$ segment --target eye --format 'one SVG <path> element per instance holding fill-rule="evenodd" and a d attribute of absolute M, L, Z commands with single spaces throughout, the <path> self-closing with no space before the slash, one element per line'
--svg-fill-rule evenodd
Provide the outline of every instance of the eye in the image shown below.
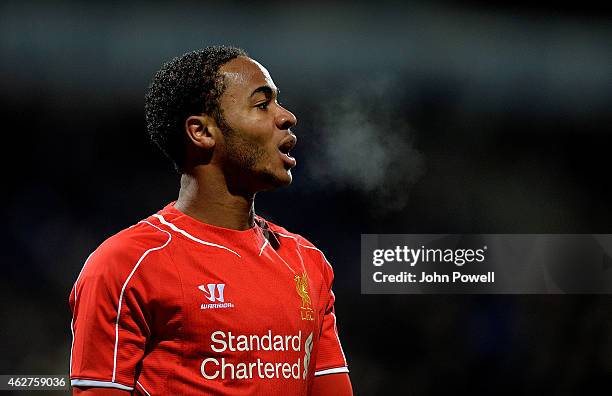
<path fill-rule="evenodd" d="M 268 106 L 269 106 L 269 102 L 267 101 L 262 103 L 261 103 L 255 106 L 258 108 L 262 110 L 267 110 Z"/>

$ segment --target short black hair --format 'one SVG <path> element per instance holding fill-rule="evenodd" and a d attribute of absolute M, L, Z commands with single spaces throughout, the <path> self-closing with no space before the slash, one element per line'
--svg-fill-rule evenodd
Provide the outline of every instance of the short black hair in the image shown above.
<path fill-rule="evenodd" d="M 185 120 L 190 116 L 204 113 L 215 118 L 218 122 L 222 122 L 222 116 L 219 105 L 219 100 L 225 89 L 223 78 L 219 74 L 219 68 L 226 63 L 235 58 L 249 55 L 242 49 L 230 46 L 210 46 L 203 49 L 192 51 L 175 58 L 164 64 L 154 76 L 145 96 L 145 115 L 147 130 L 151 139 L 173 163 L 176 170 L 181 174 L 184 170 L 185 145 L 186 139 L 184 129 Z"/>

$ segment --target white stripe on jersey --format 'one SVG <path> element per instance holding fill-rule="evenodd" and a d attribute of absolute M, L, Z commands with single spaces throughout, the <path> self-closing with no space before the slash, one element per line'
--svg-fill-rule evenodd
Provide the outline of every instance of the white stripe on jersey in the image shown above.
<path fill-rule="evenodd" d="M 93 387 L 115 388 L 128 391 L 132 391 L 134 389 L 131 387 L 114 382 L 102 381 L 91 380 L 75 379 L 71 379 L 71 386 Z"/>
<path fill-rule="evenodd" d="M 334 330 L 338 343 L 341 352 L 344 360 L 344 364 L 347 364 L 346 356 L 345 355 L 341 344 L 337 330 L 336 319 L 335 313 L 332 310 L 331 314 L 333 318 L 334 322 Z"/>
<path fill-rule="evenodd" d="M 69 369 L 69 374 L 71 377 L 72 371 L 72 359 L 74 343 L 74 315 L 76 311 L 77 295 L 77 285 L 83 271 L 89 260 L 95 251 L 88 256 L 84 263 L 82 268 L 78 275 L 74 285 L 74 291 L 75 297 L 74 310 L 72 316 L 70 325 L 71 327 L 72 341 L 71 343 Z"/>
<path fill-rule="evenodd" d="M 284 237 L 294 239 L 298 245 L 303 247 L 306 248 L 318 251 L 321 254 L 325 261 L 330 267 L 331 269 L 331 265 L 324 254 L 321 250 L 315 247 L 302 244 L 296 241 L 298 239 L 292 236 L 276 232 L 276 234 L 281 236 Z"/>
<path fill-rule="evenodd" d="M 239 257 L 242 257 L 237 252 L 222 245 L 217 244 L 201 240 L 195 237 L 183 230 L 177 227 L 173 224 L 165 220 L 164 217 L 158 214 L 154 214 L 153 217 L 156 217 L 162 224 L 166 225 L 171 229 L 176 232 L 177 232 L 194 241 L 204 245 L 220 248 L 228 251 L 234 254 Z"/>
<path fill-rule="evenodd" d="M 343 373 L 347 373 L 349 372 L 348 367 L 340 367 L 338 368 L 334 368 L 317 371 L 315 371 L 314 376 L 319 376 L 328 374 Z"/>
<path fill-rule="evenodd" d="M 269 244 L 269 242 L 267 238 L 264 238 L 264 243 L 261 248 L 259 254 L 259 256 L 261 256 L 263 252 L 265 247 Z"/>
<path fill-rule="evenodd" d="M 146 250 L 137 262 L 129 275 L 123 285 L 119 298 L 116 323 L 115 330 L 115 342 L 113 360 L 113 366 L 112 381 L 114 384 L 116 377 L 117 353 L 119 337 L 118 334 L 118 329 L 120 317 L 121 308 L 123 299 L 123 295 L 127 286 L 133 275 L 140 265 L 143 260 L 150 252 L 163 249 L 169 244 L 172 238 L 171 234 L 167 231 L 163 230 L 147 221 L 142 221 L 139 223 L 145 223 L 150 225 L 160 231 L 168 235 L 168 239 L 163 245 L 153 248 Z"/>
<path fill-rule="evenodd" d="M 147 396 L 151 396 L 150 394 L 139 381 L 136 381 L 136 384 L 144 391 Z"/>

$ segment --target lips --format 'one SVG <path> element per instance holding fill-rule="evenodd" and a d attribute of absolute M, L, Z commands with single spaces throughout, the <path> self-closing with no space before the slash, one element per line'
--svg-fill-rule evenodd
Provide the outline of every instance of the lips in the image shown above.
<path fill-rule="evenodd" d="M 296 160 L 290 154 L 290 150 L 294 148 L 297 142 L 296 136 L 290 133 L 281 143 L 278 148 L 280 153 L 281 158 L 287 167 L 291 168 L 296 166 Z"/>

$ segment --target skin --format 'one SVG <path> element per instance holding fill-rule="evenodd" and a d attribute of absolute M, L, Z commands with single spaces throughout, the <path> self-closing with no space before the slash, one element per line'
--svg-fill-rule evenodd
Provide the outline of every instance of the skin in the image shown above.
<path fill-rule="evenodd" d="M 279 146 L 285 150 L 295 145 L 297 139 L 289 129 L 298 123 L 296 117 L 278 102 L 278 90 L 269 73 L 261 64 L 247 57 L 238 57 L 222 66 L 219 71 L 224 78 L 226 88 L 219 101 L 223 119 L 219 122 L 207 114 L 189 116 L 185 121 L 185 132 L 188 139 L 185 171 L 181 177 L 181 186 L 175 207 L 182 212 L 205 223 L 236 230 L 244 230 L 254 226 L 254 201 L 256 193 L 288 185 L 292 180 L 291 168 L 296 164 L 280 151 Z M 351 396 L 352 390 L 348 374 L 344 373 L 316 377 L 311 395 L 333 394 L 339 396 Z M 126 396 L 131 392 L 110 388 L 83 388 L 73 387 L 73 394 L 83 396 Z"/>
<path fill-rule="evenodd" d="M 226 89 L 219 100 L 224 122 L 220 123 L 209 115 L 194 115 L 186 119 L 185 132 L 188 138 L 186 170 L 181 179 L 181 187 L 175 207 L 182 212 L 203 222 L 221 227 L 239 230 L 251 228 L 254 224 L 254 199 L 257 192 L 288 185 L 292 182 L 291 168 L 295 165 L 286 160 L 278 149 L 282 144 L 291 141 L 295 144 L 296 138 L 290 130 L 297 122 L 296 116 L 278 103 L 278 90 L 267 70 L 257 62 L 247 57 L 238 57 L 223 65 L 219 71 L 224 78 Z"/>

